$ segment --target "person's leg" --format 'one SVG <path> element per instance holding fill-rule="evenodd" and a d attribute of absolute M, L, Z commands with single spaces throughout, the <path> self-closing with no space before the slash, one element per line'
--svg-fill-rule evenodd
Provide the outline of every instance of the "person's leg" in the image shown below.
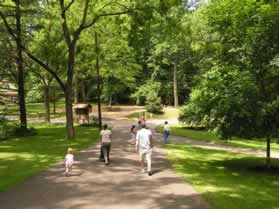
<path fill-rule="evenodd" d="M 151 175 L 152 175 L 151 164 L 152 166 L 152 151 L 149 151 L 146 155 L 147 164 L 148 170 L 148 174 Z"/>
<path fill-rule="evenodd" d="M 65 168 L 65 175 L 68 176 L 69 170 L 69 169 L 67 165 L 66 163 Z"/>
<path fill-rule="evenodd" d="M 168 145 L 169 141 L 169 132 L 166 132 L 166 142 Z"/>
<path fill-rule="evenodd" d="M 167 138 L 166 131 L 164 131 L 163 134 L 163 139 L 165 145 L 167 142 Z"/>
<path fill-rule="evenodd" d="M 139 152 L 140 162 L 141 170 L 143 174 L 145 172 L 144 167 L 144 152 L 140 150 Z"/>
<path fill-rule="evenodd" d="M 102 146 L 104 145 L 101 145 L 100 150 L 100 154 L 99 159 L 100 161 L 104 161 L 104 155 Z"/>
<path fill-rule="evenodd" d="M 70 164 L 67 162 L 65 165 L 65 175 L 68 176 L 69 176 L 70 172 Z"/>
<path fill-rule="evenodd" d="M 72 173 L 72 169 L 73 163 L 70 163 L 69 166 L 69 174 L 71 174 Z"/>
<path fill-rule="evenodd" d="M 110 142 L 107 146 L 107 153 L 108 163 L 110 163 L 110 153 L 111 145 Z"/>
<path fill-rule="evenodd" d="M 108 155 L 107 144 L 102 144 L 102 150 L 105 161 L 105 164 L 108 164 L 108 156 L 107 158 Z"/>

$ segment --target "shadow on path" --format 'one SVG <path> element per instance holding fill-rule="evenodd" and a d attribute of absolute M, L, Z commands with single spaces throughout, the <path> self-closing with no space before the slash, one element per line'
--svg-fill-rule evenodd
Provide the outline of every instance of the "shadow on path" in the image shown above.
<path fill-rule="evenodd" d="M 130 137 L 129 130 L 130 123 L 122 120 L 113 122 L 113 142 L 111 154 L 111 163 L 108 167 L 98 161 L 99 149 L 99 145 L 92 146 L 75 155 L 76 163 L 73 170 L 73 175 L 67 178 L 63 174 L 64 169 L 62 163 L 30 179 L 8 192 L 0 193 L 1 209 L 106 209 L 205 209 L 209 209 L 208 205 L 198 193 L 194 191 L 192 187 L 184 182 L 181 178 L 177 176 L 167 160 L 165 152 L 161 147 L 161 138 L 155 138 L 155 147 L 153 157 L 153 167 L 154 175 L 141 174 L 139 167 L 138 156 L 135 152 L 135 146 L 128 143 Z"/>

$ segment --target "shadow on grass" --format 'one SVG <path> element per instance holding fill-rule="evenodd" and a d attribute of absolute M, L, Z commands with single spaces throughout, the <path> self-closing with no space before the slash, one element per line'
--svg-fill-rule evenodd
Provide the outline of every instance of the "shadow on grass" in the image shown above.
<path fill-rule="evenodd" d="M 67 140 L 65 134 L 65 129 L 62 125 L 42 124 L 37 124 L 38 135 L 25 137 L 16 137 L 9 140 L 0 142 L 0 179 L 5 179 L 5 181 L 0 181 L 0 191 L 4 191 L 18 183 L 40 171 L 45 169 L 54 163 L 63 159 L 66 153 L 67 147 L 72 147 L 76 151 L 96 142 L 98 136 L 98 132 L 96 128 L 82 127 L 76 127 L 76 138 L 73 140 Z"/>
<path fill-rule="evenodd" d="M 278 198 L 275 194 L 279 185 L 279 181 L 278 176 L 271 173 L 259 172 L 253 168 L 264 165 L 265 161 L 265 158 L 250 157 L 246 155 L 232 153 L 224 151 L 212 150 L 184 145 L 170 145 L 168 148 L 170 153 L 170 157 L 176 170 L 189 182 L 193 184 L 197 190 L 205 194 L 205 196 L 212 205 L 219 209 L 254 209 L 267 208 L 278 209 Z M 279 160 L 275 158 L 272 162 L 274 167 L 279 167 Z"/>
<path fill-rule="evenodd" d="M 133 146 L 127 144 L 119 145 L 118 140 L 123 139 L 124 134 L 118 135 L 112 146 L 111 155 L 111 164 L 107 167 L 101 162 L 97 161 L 99 152 L 99 146 L 91 147 L 78 153 L 75 160 L 79 163 L 74 165 L 73 172 L 74 175 L 67 178 L 63 176 L 63 168 L 62 164 L 56 166 L 38 176 L 35 176 L 32 181 L 26 182 L 26 185 L 21 185 L 14 190 L 14 193 L 6 193 L 0 196 L 1 205 L 6 209 L 14 209 L 18 208 L 22 209 L 39 208 L 44 209 L 57 208 L 80 209 L 84 208 L 97 209 L 110 209 L 115 208 L 124 209 L 128 208 L 139 209 L 173 209 L 208 209 L 207 205 L 205 205 L 200 196 L 192 193 L 185 195 L 181 189 L 182 179 L 175 177 L 167 177 L 159 174 L 165 169 L 169 169 L 169 164 L 166 165 L 165 156 L 160 153 L 154 154 L 153 159 L 154 175 L 151 177 L 139 173 L 139 163 L 138 159 L 132 157 L 135 155 Z M 25 191 L 29 188 L 40 188 L 30 195 Z M 75 176 L 76 173 L 82 176 Z M 43 198 L 39 197 L 46 197 L 47 201 Z"/>

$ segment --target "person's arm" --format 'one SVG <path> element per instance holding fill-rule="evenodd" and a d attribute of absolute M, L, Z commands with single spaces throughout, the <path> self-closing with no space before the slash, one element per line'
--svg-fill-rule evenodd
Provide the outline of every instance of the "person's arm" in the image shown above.
<path fill-rule="evenodd" d="M 102 132 L 101 130 L 99 134 L 100 138 L 100 141 L 102 141 Z"/>
<path fill-rule="evenodd" d="M 150 143 L 150 147 L 153 148 L 153 141 L 152 134 L 151 132 L 149 137 Z"/>

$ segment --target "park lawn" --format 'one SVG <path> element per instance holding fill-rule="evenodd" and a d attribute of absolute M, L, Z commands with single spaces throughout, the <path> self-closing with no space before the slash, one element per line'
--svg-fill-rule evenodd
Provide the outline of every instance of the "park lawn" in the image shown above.
<path fill-rule="evenodd" d="M 45 108 L 43 103 L 27 103 L 26 105 L 27 115 L 30 117 L 44 117 L 45 115 Z M 62 102 L 58 102 L 56 105 L 56 112 L 54 115 L 52 105 L 51 103 L 50 114 L 51 118 L 56 118 L 61 117 L 65 115 L 64 107 L 64 103 Z M 8 111 L 8 115 L 17 115 L 19 114 L 18 105 L 14 104 L 9 104 L 7 107 Z M 3 105 L 0 105 L 0 108 L 1 112 L 4 107 Z"/>
<path fill-rule="evenodd" d="M 243 148 L 247 148 L 257 150 L 265 150 L 266 148 L 266 143 L 265 139 L 255 139 L 251 140 L 243 139 L 235 137 L 229 140 L 223 140 L 213 133 L 209 132 L 205 130 L 198 130 L 192 129 L 178 125 L 174 125 L 172 126 L 171 127 L 171 135 L 178 136 L 186 137 L 195 140 L 200 140 L 210 142 L 216 144 L 224 145 Z M 271 148 L 271 149 L 275 151 L 279 151 L 279 144 L 277 144 L 275 139 L 272 139 Z M 155 129 L 159 132 L 162 132 L 163 128 L 162 124 Z"/>
<path fill-rule="evenodd" d="M 0 141 L 0 191 L 5 191 L 17 184 L 22 182 L 31 176 L 47 168 L 57 162 L 63 160 L 68 147 L 72 147 L 75 152 L 91 144 L 95 143 L 98 137 L 98 129 L 94 127 L 76 127 L 76 139 L 70 141 L 66 139 L 64 125 L 39 123 L 38 125 L 33 124 L 39 134 L 34 136 L 13 138 L 5 141 Z"/>
<path fill-rule="evenodd" d="M 128 115 L 128 118 L 133 119 L 139 119 L 142 114 L 145 113 L 146 120 L 147 119 L 165 119 L 174 118 L 178 118 L 179 113 L 179 109 L 178 108 L 174 108 L 168 107 L 163 109 L 163 113 L 161 114 L 147 113 L 149 112 L 143 111 L 138 111 L 131 113 L 133 114 Z"/>
<path fill-rule="evenodd" d="M 179 175 L 180 175 L 188 182 L 193 185 L 196 190 L 201 193 L 213 208 L 218 209 L 279 209 L 279 200 L 278 189 L 279 187 L 278 168 L 277 175 L 260 172 L 256 172 L 255 167 L 258 166 L 264 165 L 265 159 L 261 158 L 251 157 L 246 155 L 195 147 L 188 145 L 168 144 L 166 148 L 168 152 L 168 156 L 173 166 Z M 278 159 L 272 160 L 273 166 L 277 166 L 279 169 L 279 161 Z"/>

